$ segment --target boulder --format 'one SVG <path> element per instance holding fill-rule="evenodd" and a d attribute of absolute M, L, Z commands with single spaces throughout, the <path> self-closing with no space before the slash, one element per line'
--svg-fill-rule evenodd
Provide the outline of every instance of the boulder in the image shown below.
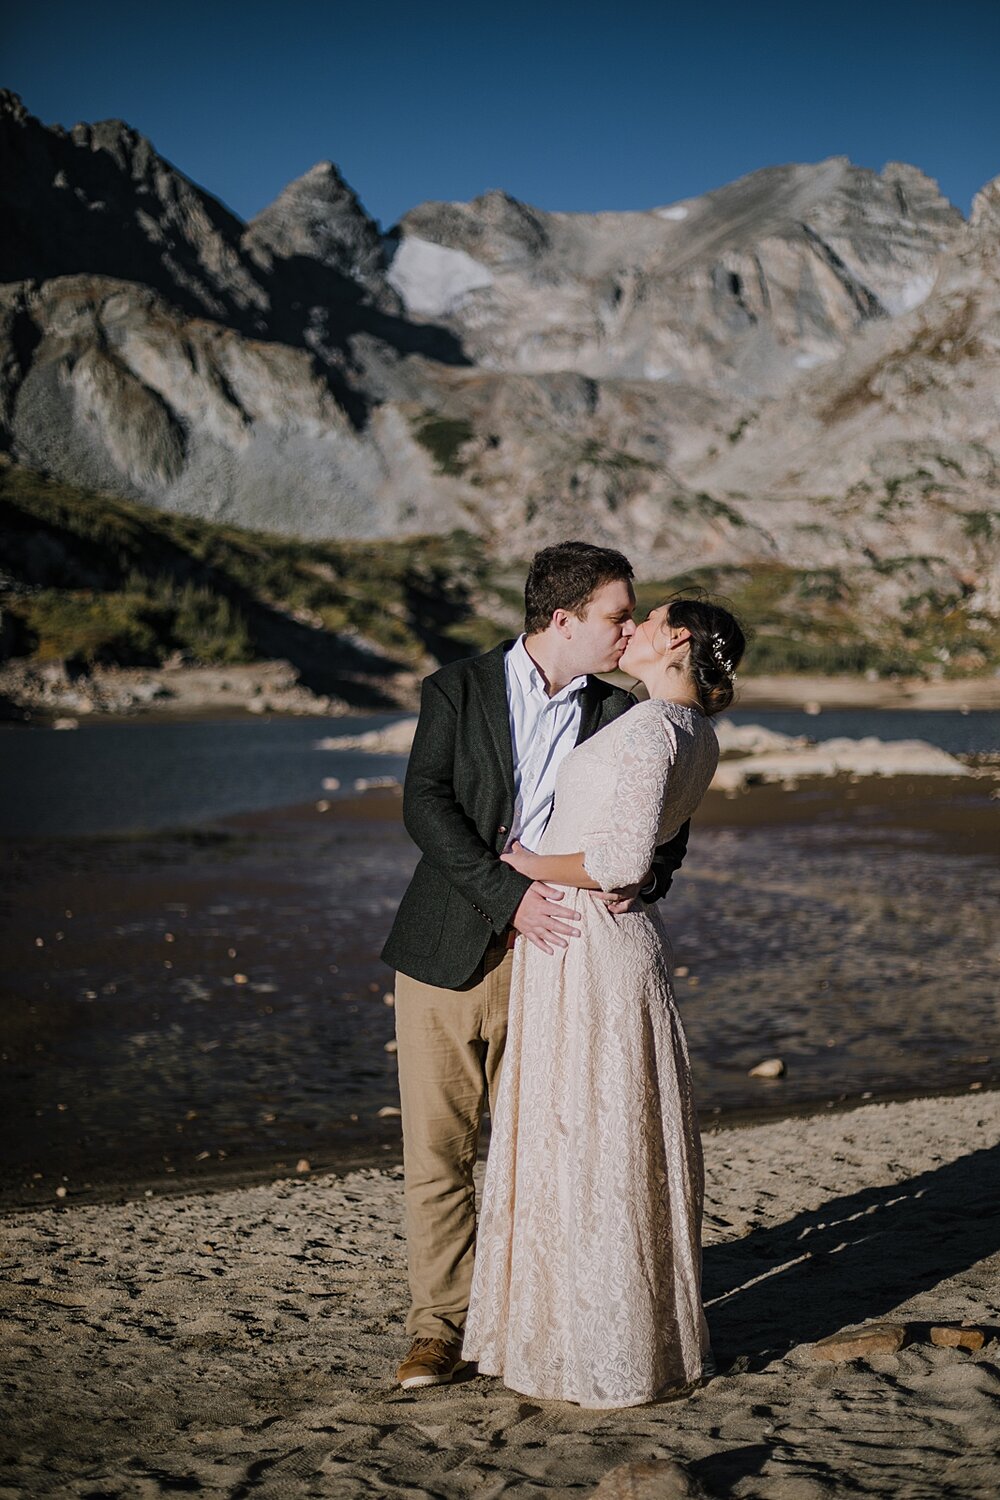
<path fill-rule="evenodd" d="M 824 1338 L 813 1344 L 811 1351 L 814 1360 L 834 1362 L 864 1359 L 876 1354 L 893 1354 L 903 1347 L 907 1340 L 907 1331 L 905 1325 L 879 1321 L 857 1329 L 843 1330 Z"/>
<path fill-rule="evenodd" d="M 595 1489 L 590 1492 L 591 1500 L 699 1500 L 707 1493 L 680 1463 L 667 1459 L 651 1459 L 620 1465 L 606 1473 Z"/>
<path fill-rule="evenodd" d="M 956 1347 L 974 1351 L 983 1348 L 987 1341 L 987 1333 L 981 1328 L 974 1326 L 935 1325 L 930 1328 L 930 1342 L 939 1347 Z"/>

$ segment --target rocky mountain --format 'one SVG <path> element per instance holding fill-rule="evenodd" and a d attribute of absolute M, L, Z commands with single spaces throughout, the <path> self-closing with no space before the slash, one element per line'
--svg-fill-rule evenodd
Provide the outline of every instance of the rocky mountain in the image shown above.
<path fill-rule="evenodd" d="M 553 535 L 580 534 L 626 547 L 662 578 L 698 567 L 782 566 L 827 577 L 824 587 L 883 611 L 920 599 L 924 607 L 996 612 L 1000 426 L 1000 189 L 985 188 L 968 223 L 917 168 L 895 162 L 875 173 L 842 159 L 765 169 L 703 196 L 640 213 L 545 213 L 495 191 L 466 204 L 421 204 L 385 237 L 333 165 L 320 162 L 246 225 L 166 162 L 121 122 L 46 128 L 10 93 L 0 98 L 1 201 L 8 229 L 0 259 L 0 442 L 12 459 L 54 476 L 178 511 L 309 537 L 371 537 L 471 530 L 497 559 L 517 559 Z"/>
<path fill-rule="evenodd" d="M 30 115 L 16 96 L 0 91 L 0 181 L 5 227 L 0 247 L 0 282 L 40 282 L 85 272 L 135 282 L 164 294 L 184 313 L 227 321 L 265 332 L 268 296 L 251 262 L 240 252 L 241 221 L 157 155 L 148 141 L 121 121 L 47 128 Z"/>
<path fill-rule="evenodd" d="M 930 292 L 936 260 L 962 230 L 962 217 L 916 168 L 892 163 L 880 175 L 836 158 L 816 165 L 765 169 L 697 199 L 642 213 L 544 214 L 496 192 L 467 204 L 424 204 L 404 217 L 389 277 L 411 314 L 449 321 L 479 365 L 533 373 L 570 369 L 597 379 L 614 378 L 694 385 L 740 396 L 770 396 L 787 387 L 800 371 L 835 358 L 858 326 L 914 307 Z"/>

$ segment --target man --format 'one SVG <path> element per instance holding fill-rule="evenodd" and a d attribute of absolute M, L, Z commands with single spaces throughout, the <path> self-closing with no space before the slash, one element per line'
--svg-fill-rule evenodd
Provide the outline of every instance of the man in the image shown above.
<path fill-rule="evenodd" d="M 426 679 L 404 790 L 404 823 L 422 855 L 381 956 L 397 970 L 396 1008 L 411 1306 L 406 1325 L 414 1343 L 396 1374 L 403 1387 L 447 1382 L 459 1367 L 475 1245 L 474 1175 L 484 1105 L 494 1105 L 505 1040 L 514 940 L 518 933 L 550 954 L 578 936 L 566 892 L 518 874 L 499 857 L 516 840 L 535 850 L 551 813 L 556 771 L 566 753 L 633 705 L 633 697 L 589 674 L 613 671 L 635 627 L 631 564 L 620 552 L 569 540 L 537 553 L 531 564 L 525 590 L 525 634 L 480 656 L 448 665 Z M 636 898 L 654 902 L 664 894 L 686 851 L 688 825 L 657 852 L 647 879 L 627 891 L 580 893 L 576 899 L 602 899 L 618 914 Z"/>

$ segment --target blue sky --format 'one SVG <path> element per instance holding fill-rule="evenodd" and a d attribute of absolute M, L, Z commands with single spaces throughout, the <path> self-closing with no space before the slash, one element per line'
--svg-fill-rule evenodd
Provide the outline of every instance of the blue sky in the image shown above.
<path fill-rule="evenodd" d="M 0 25 L 1 77 L 46 124 L 121 117 L 148 136 L 161 154 L 247 219 L 317 160 L 335 160 L 372 214 L 387 228 L 409 207 L 430 198 L 465 199 L 496 187 L 543 208 L 584 211 L 648 208 L 709 190 L 758 167 L 842 155 L 874 169 L 896 159 L 918 164 L 965 213 L 975 190 L 1000 171 L 1000 0 L 846 0 L 833 4 L 622 0 L 617 4 L 547 0 L 454 4 L 434 0 L 266 4 L 178 0 L 173 5 L 37 0 L 9 7 Z"/>

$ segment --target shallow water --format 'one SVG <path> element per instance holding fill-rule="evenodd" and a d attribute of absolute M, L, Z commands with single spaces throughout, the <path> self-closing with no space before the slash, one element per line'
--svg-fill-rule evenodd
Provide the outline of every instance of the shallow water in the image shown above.
<path fill-rule="evenodd" d="M 821 740 L 843 737 L 858 739 L 871 736 L 887 741 L 911 739 L 922 740 L 955 755 L 971 755 L 1000 751 L 1000 712 L 989 710 L 972 711 L 889 709 L 825 709 L 816 715 L 790 710 L 733 710 L 725 716 L 738 724 L 759 724 L 781 733 Z"/>
<path fill-rule="evenodd" d="M 0 1202 L 45 1201 L 63 1176 L 80 1189 L 293 1170 L 302 1155 L 315 1166 L 399 1154 L 399 1120 L 377 1112 L 397 1104 L 392 1009 L 382 1002 L 394 979 L 377 955 L 417 855 L 401 827 L 399 795 L 372 793 L 358 799 L 231 817 L 180 834 L 10 842 L 0 932 L 0 971 L 5 977 L 0 1074 L 4 1112 Z M 689 1041 L 702 1117 L 734 1111 L 793 1108 L 856 1096 L 1000 1082 L 1000 1010 L 997 997 L 997 865 L 984 830 L 998 815 L 987 782 L 937 783 L 930 781 L 754 789 L 734 802 L 712 794 L 697 817 L 686 862 L 663 908 L 678 962 L 676 994 Z M 784 1058 L 788 1072 L 780 1081 L 750 1079 L 748 1068 L 769 1055 Z"/>
<path fill-rule="evenodd" d="M 337 778 L 348 793 L 356 777 L 405 775 L 406 757 L 320 749 L 321 739 L 375 730 L 403 716 L 394 714 L 335 718 L 260 718 L 176 722 L 143 720 L 86 723 L 73 732 L 20 727 L 0 729 L 0 837 L 56 837 L 101 834 L 151 832 L 195 824 L 228 814 L 287 806 L 331 795 L 323 788 L 324 779 Z"/>
<path fill-rule="evenodd" d="M 323 780 L 336 777 L 349 792 L 356 777 L 405 775 L 405 757 L 319 749 L 322 739 L 380 727 L 404 715 L 380 715 L 352 718 L 271 718 L 177 723 L 147 720 L 85 723 L 73 733 L 37 727 L 0 727 L 0 837 L 63 836 L 147 832 L 192 825 L 234 813 L 288 806 L 328 795 Z M 884 739 L 919 738 L 959 755 L 1000 750 L 1000 712 L 827 711 L 815 718 L 798 712 L 746 710 L 730 715 L 736 722 L 762 724 L 786 733 L 819 738 L 877 736 Z"/>

